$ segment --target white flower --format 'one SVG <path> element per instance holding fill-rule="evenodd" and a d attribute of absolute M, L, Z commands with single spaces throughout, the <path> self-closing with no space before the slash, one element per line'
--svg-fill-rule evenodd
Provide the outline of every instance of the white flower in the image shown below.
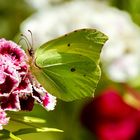
<path fill-rule="evenodd" d="M 36 9 L 40 10 L 41 9 L 44 7 L 45 7 L 49 4 L 49 0 L 26 0 L 27 4 L 28 3 Z"/>
<path fill-rule="evenodd" d="M 109 39 L 104 48 L 101 55 L 101 60 L 103 64 L 103 68 L 111 79 L 119 82 L 126 81 L 132 78 L 137 76 L 140 71 L 140 46 L 139 48 L 140 42 L 140 28 L 133 23 L 128 13 L 119 10 L 115 8 L 110 7 L 106 3 L 94 1 L 80 1 L 75 1 L 69 2 L 61 5 L 49 6 L 40 10 L 32 16 L 23 22 L 21 26 L 21 31 L 26 33 L 29 28 L 33 32 L 34 42 L 36 46 L 40 46 L 43 43 L 47 41 L 63 34 L 79 28 L 94 28 L 98 29 L 108 35 Z"/>
<path fill-rule="evenodd" d="M 59 36 L 65 33 L 69 32 L 78 28 L 93 27 L 95 28 L 96 27 L 96 23 L 94 23 L 98 20 L 99 16 L 98 15 L 107 10 L 103 10 L 107 6 L 103 5 L 105 4 L 99 5 L 101 3 L 95 2 L 94 3 L 91 1 L 74 1 L 72 2 L 64 3 L 64 4 L 57 6 L 57 5 L 50 7 L 52 6 L 49 6 L 45 8 L 42 9 L 30 17 L 21 24 L 21 31 L 26 34 L 27 30 L 29 29 L 32 31 L 35 42 L 35 45 L 40 45 L 45 42 L 49 40 Z M 97 8 L 98 6 L 98 10 L 96 10 Z"/>

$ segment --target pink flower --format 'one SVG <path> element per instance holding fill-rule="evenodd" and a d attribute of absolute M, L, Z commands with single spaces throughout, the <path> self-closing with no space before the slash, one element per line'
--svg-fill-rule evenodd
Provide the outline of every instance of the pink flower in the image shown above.
<path fill-rule="evenodd" d="M 121 97 L 115 89 L 106 89 L 100 96 L 96 97 L 84 107 L 83 112 L 82 110 L 81 120 L 84 125 L 85 126 L 94 134 L 100 139 L 98 140 L 136 140 L 140 139 L 140 135 L 139 137 L 138 135 L 140 131 L 140 111 L 132 107 L 125 103 Z"/>
<path fill-rule="evenodd" d="M 15 111 L 23 110 L 30 111 L 32 110 L 34 106 L 34 102 L 36 101 L 48 110 L 53 110 L 56 103 L 56 97 L 53 96 L 48 93 L 47 92 L 36 80 L 31 74 L 29 68 L 29 67 L 26 62 L 28 61 L 28 59 L 25 53 L 18 45 L 11 41 L 8 41 L 4 39 L 0 39 L 0 107 L 2 111 L 0 112 L 8 111 L 6 110 Z M 0 126 L 1 126 L 5 123 L 1 123 L 1 119 L 0 121 Z"/>
<path fill-rule="evenodd" d="M 10 118 L 6 118 L 6 113 L 2 110 L 0 108 L 0 130 L 4 129 L 3 128 L 3 125 L 6 125 L 8 123 L 9 119 Z"/>
<path fill-rule="evenodd" d="M 33 78 L 31 79 L 34 79 L 33 82 L 33 87 L 34 93 L 33 91 L 33 96 L 38 102 L 39 103 L 43 105 L 48 111 L 51 110 L 53 110 L 56 104 L 56 97 L 51 95 L 52 94 L 47 93 L 46 90 Z"/>
<path fill-rule="evenodd" d="M 43 106 L 46 107 L 47 110 L 54 110 L 54 108 L 56 104 L 56 97 L 55 97 L 48 93 L 48 94 L 45 95 L 42 100 Z"/>

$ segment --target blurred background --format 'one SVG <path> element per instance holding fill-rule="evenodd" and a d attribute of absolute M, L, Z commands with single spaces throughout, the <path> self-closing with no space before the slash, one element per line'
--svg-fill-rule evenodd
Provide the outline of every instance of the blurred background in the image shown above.
<path fill-rule="evenodd" d="M 101 62 L 102 76 L 94 95 L 94 99 L 85 99 L 72 102 L 63 102 L 59 100 L 57 101 L 57 105 L 54 111 L 50 112 L 45 111 L 44 109 L 38 106 L 35 107 L 32 113 L 47 120 L 47 127 L 52 127 L 64 130 L 63 134 L 54 132 L 30 134 L 19 136 L 24 140 L 29 140 L 33 139 L 36 140 L 40 139 L 45 140 L 109 140 L 139 140 L 140 138 L 139 134 L 140 130 L 140 55 L 140 0 L 37 0 L 0 0 L 0 38 L 4 38 L 18 42 L 20 38 L 20 33 L 25 34 L 30 39 L 30 35 L 27 30 L 31 30 L 33 35 L 34 47 L 38 47 L 45 42 L 49 40 L 76 29 L 85 28 L 95 28 L 105 33 L 109 38 L 102 51 L 101 56 Z M 15 123 L 13 127 L 17 127 Z"/>

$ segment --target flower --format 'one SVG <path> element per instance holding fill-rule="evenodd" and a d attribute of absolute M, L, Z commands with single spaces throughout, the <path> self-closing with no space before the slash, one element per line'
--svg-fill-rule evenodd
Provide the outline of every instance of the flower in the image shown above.
<path fill-rule="evenodd" d="M 6 115 L 5 111 L 9 110 L 10 111 L 18 111 L 23 110 L 30 111 L 33 109 L 34 105 L 34 101 L 36 101 L 48 110 L 53 110 L 55 105 L 56 105 L 56 97 L 53 96 L 48 93 L 37 81 L 32 75 L 30 71 L 29 67 L 27 63 L 28 59 L 25 53 L 18 45 L 11 41 L 8 41 L 4 39 L 0 39 L 0 113 L 3 114 L 0 118 L 0 126 L 7 124 L 8 120 L 7 118 L 6 120 Z"/>
<path fill-rule="evenodd" d="M 48 0 L 42 0 L 38 1 L 30 0 L 26 0 L 26 2 L 30 4 L 30 5 L 36 9 L 40 9 L 45 6 L 49 3 Z"/>
<path fill-rule="evenodd" d="M 3 128 L 3 125 L 6 125 L 8 123 L 9 119 L 10 118 L 6 118 L 6 113 L 2 110 L 0 110 L 0 130 L 4 129 Z"/>
<path fill-rule="evenodd" d="M 56 104 L 56 97 L 51 95 L 52 94 L 47 93 L 46 95 L 46 91 L 34 78 L 31 78 L 35 80 L 33 80 L 33 87 L 34 87 L 33 91 L 34 89 L 33 93 L 33 97 L 41 104 L 49 111 L 49 110 L 53 110 Z"/>
<path fill-rule="evenodd" d="M 139 133 L 140 131 L 140 110 L 137 110 L 137 109 L 130 106 L 124 102 L 122 98 L 119 94 L 117 90 L 110 88 L 103 91 L 103 92 L 100 96 L 96 97 L 84 107 L 82 111 L 81 120 L 82 124 L 86 127 L 101 140 L 136 140 L 140 139 Z"/>
<path fill-rule="evenodd" d="M 36 13 L 24 21 L 21 25 L 21 31 L 26 32 L 29 28 L 33 33 L 36 46 L 39 46 L 49 40 L 76 29 L 79 28 L 95 28 L 105 33 L 109 38 L 102 51 L 101 58 L 102 63 L 105 71 L 110 79 L 119 82 L 125 82 L 130 79 L 138 76 L 140 71 L 140 46 L 139 48 L 140 40 L 140 29 L 137 25 L 133 23 L 129 14 L 123 11 L 121 11 L 115 8 L 110 7 L 106 2 L 99 2 L 95 0 L 93 1 L 83 1 L 77 0 L 79 1 L 73 1 L 64 3 L 57 6 L 46 5 Z"/>

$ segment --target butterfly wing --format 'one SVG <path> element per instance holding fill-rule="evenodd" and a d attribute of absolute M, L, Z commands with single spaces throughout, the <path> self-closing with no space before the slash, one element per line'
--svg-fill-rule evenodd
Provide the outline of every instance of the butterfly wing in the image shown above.
<path fill-rule="evenodd" d="M 82 30 L 77 30 L 61 37 L 48 42 L 43 45 L 36 50 L 35 55 L 35 64 L 31 66 L 31 71 L 37 79 L 48 92 L 63 100 L 68 101 L 70 101 L 88 96 L 92 96 L 99 80 L 101 73 L 99 66 L 99 60 L 100 54 L 102 47 L 106 41 L 107 40 L 107 36 L 106 36 L 102 33 L 96 30 L 92 29 L 80 29 Z"/>

